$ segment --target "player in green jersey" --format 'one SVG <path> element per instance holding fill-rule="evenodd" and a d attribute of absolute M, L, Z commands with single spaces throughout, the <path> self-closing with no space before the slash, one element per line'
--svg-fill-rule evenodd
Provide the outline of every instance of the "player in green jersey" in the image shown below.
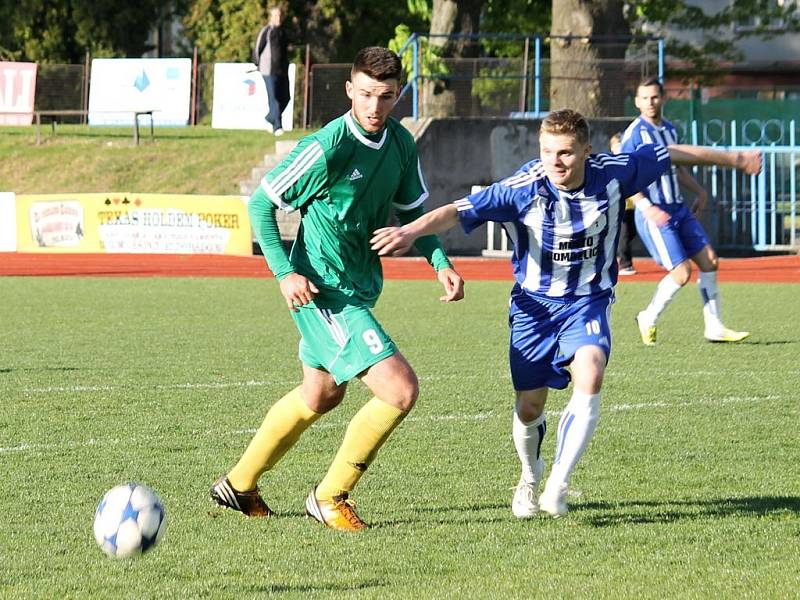
<path fill-rule="evenodd" d="M 271 512 L 255 487 L 260 476 L 275 465 L 314 421 L 343 401 L 349 379 L 358 378 L 375 394 L 351 420 L 343 441 L 327 473 L 306 500 L 306 514 L 336 530 L 357 531 L 368 527 L 354 511 L 348 496 L 387 438 L 412 408 L 420 391 L 416 374 L 370 311 L 381 292 L 383 280 L 379 255 L 369 247 L 373 230 L 389 223 L 392 209 L 403 224 L 420 217 L 427 192 L 412 135 L 389 115 L 400 92 L 401 63 L 396 54 L 384 48 L 372 47 L 358 51 L 345 89 L 353 105 L 349 112 L 303 140 L 277 168 L 267 174 L 249 202 L 249 212 L 257 238 L 301 335 L 299 354 L 304 371 L 303 383 L 273 405 L 237 465 L 211 487 L 211 496 L 217 503 L 251 516 L 271 516 Z M 453 269 L 435 235 L 418 239 L 415 246 L 434 268 L 445 292 L 441 299 L 446 302 L 463 299 L 463 281 Z M 275 217 L 275 210 L 301 211 L 301 225 L 289 257 L 283 249 Z"/>

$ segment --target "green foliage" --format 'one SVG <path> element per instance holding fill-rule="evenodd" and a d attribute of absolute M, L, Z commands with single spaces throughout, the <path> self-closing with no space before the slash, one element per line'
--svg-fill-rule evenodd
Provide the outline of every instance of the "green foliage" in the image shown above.
<path fill-rule="evenodd" d="M 513 65 L 517 68 L 512 72 L 506 64 L 506 68 L 497 68 L 483 67 L 479 69 L 478 76 L 472 81 L 472 95 L 479 99 L 481 108 L 493 111 L 519 104 L 521 84 L 521 74 L 519 68 L 521 61 L 513 61 Z"/>
<path fill-rule="evenodd" d="M 701 3 L 678 0 L 671 2 L 656 0 L 638 0 L 628 4 L 627 12 L 633 33 L 659 34 L 667 28 L 682 31 L 701 31 L 702 35 L 695 42 L 667 38 L 666 49 L 668 57 L 689 62 L 690 66 L 684 73 L 686 78 L 702 81 L 713 80 L 720 72 L 720 61 L 733 61 L 741 59 L 742 53 L 737 47 L 737 41 L 747 37 L 770 38 L 780 34 L 800 31 L 800 5 L 795 1 L 777 2 L 773 0 L 734 0 L 729 3 L 724 3 L 718 12 L 707 12 Z"/>
<path fill-rule="evenodd" d="M 416 41 L 418 56 L 419 77 L 432 79 L 447 75 L 448 71 L 446 66 L 438 54 L 438 49 L 430 44 L 429 39 L 423 36 L 417 36 Z M 395 29 L 395 37 L 388 42 L 388 48 L 397 53 L 404 51 L 401 57 L 404 71 L 407 77 L 411 77 L 414 72 L 413 55 L 413 42 L 403 49 L 412 34 L 406 24 L 400 24 Z"/>
<path fill-rule="evenodd" d="M 551 0 L 487 0 L 482 11 L 480 26 L 482 32 L 524 35 L 545 34 L 549 29 Z M 517 97 L 519 93 L 519 69 L 511 73 L 500 67 L 481 67 L 478 77 L 472 81 L 472 94 L 479 99 L 481 106 L 488 107 L 506 106 L 510 96 Z M 421 36 L 418 41 L 419 49 L 420 75 L 430 80 L 448 76 L 448 68 L 441 58 L 437 47 L 430 44 L 428 38 Z M 525 44 L 523 39 L 486 38 L 480 40 L 480 55 L 486 57 L 513 58 L 523 56 Z M 409 10 L 427 20 L 426 28 L 430 26 L 432 7 L 426 0 L 409 0 Z M 395 36 L 389 43 L 389 48 L 399 51 L 410 36 L 411 30 L 406 24 L 395 27 Z M 412 52 L 409 48 L 402 57 L 405 71 L 412 74 Z"/>
<path fill-rule="evenodd" d="M 21 0 L 11 7 L 7 1 L 0 9 L 0 56 L 11 59 L 47 63 L 82 63 L 86 52 L 99 57 L 138 57 L 150 48 L 146 44 L 149 32 L 160 23 L 168 21 L 183 8 L 183 0 L 163 3 L 156 0 L 141 0 L 134 2 L 118 0 L 52 0 L 43 3 L 36 0 Z"/>
<path fill-rule="evenodd" d="M 643 348 L 633 325 L 634 313 L 647 303 L 655 283 L 621 283 L 614 308 L 614 351 L 605 377 L 600 421 L 592 442 L 571 479 L 570 513 L 563 519 L 516 520 L 510 513 L 511 488 L 519 480 L 519 466 L 510 436 L 513 398 L 507 367 L 507 282 L 470 281 L 464 302 L 441 305 L 439 284 L 432 281 L 389 281 L 375 312 L 420 376 L 421 394 L 416 407 L 388 441 L 354 492 L 358 513 L 374 526 L 363 534 L 341 535 L 304 518 L 304 497 L 325 472 L 350 420 L 371 394 L 354 380 L 342 405 L 313 425 L 259 485 L 277 516 L 269 520 L 248 519 L 212 506 L 207 497 L 212 481 L 237 461 L 269 406 L 299 381 L 296 332 L 273 279 L 40 277 L 3 278 L 0 308 L 0 463 L 1 598 L 239 598 L 323 599 L 516 598 L 796 598 L 800 556 L 800 473 L 797 468 L 797 365 L 800 331 L 795 312 L 800 285 L 725 285 L 726 319 L 754 331 L 752 339 L 736 346 L 711 345 L 702 340 L 702 315 L 694 290 L 680 292 L 662 318 L 658 348 Z M 107 489 L 128 479 L 148 484 L 158 492 L 167 510 L 166 533 L 159 546 L 140 559 L 114 562 L 97 549 L 91 532 L 95 506 Z M 541 451 L 549 463 L 554 454 L 556 422 L 571 393 L 553 391 L 547 400 L 548 432 Z"/>
<path fill-rule="evenodd" d="M 256 37 L 259 30 L 266 22 L 263 2 L 259 0 L 196 0 L 190 3 L 189 11 L 184 20 L 187 36 L 198 48 L 201 61 L 206 63 L 221 62 L 238 62 L 251 61 Z"/>

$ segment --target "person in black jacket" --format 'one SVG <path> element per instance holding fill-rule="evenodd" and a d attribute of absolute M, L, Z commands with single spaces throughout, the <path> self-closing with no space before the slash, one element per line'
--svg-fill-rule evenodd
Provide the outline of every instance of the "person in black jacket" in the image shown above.
<path fill-rule="evenodd" d="M 254 61 L 264 79 L 268 96 L 269 111 L 265 118 L 273 133 L 278 136 L 283 134 L 281 116 L 290 99 L 288 72 L 288 41 L 285 30 L 282 26 L 283 20 L 283 11 L 279 6 L 275 6 L 270 9 L 270 20 L 260 31 L 257 36 L 254 51 Z"/>

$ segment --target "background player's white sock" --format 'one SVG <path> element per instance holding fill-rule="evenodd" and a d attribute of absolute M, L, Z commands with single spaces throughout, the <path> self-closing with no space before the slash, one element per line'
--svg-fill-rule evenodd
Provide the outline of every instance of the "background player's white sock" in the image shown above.
<path fill-rule="evenodd" d="M 571 473 L 592 438 L 599 417 L 600 403 L 600 394 L 589 394 L 574 390 L 570 401 L 564 410 L 559 423 L 557 435 L 556 454 L 551 472 L 547 483 L 548 487 L 568 482 Z"/>
<path fill-rule="evenodd" d="M 706 329 L 718 329 L 723 327 L 721 320 L 721 306 L 717 281 L 717 271 L 705 272 L 700 271 L 697 283 L 703 302 L 703 314 Z"/>
<path fill-rule="evenodd" d="M 659 283 L 655 293 L 649 305 L 643 312 L 649 321 L 654 324 L 660 315 L 672 300 L 681 287 L 668 273 Z"/>
<path fill-rule="evenodd" d="M 541 443 L 546 431 L 546 420 L 545 413 L 530 423 L 522 423 L 515 409 L 513 416 L 512 436 L 522 467 L 522 479 L 527 483 L 537 482 L 541 480 L 544 468 L 544 464 L 540 456 Z"/>

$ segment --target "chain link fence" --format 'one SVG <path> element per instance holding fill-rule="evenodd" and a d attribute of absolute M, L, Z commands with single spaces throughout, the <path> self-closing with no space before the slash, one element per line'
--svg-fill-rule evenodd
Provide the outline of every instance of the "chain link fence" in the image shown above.
<path fill-rule="evenodd" d="M 55 110 L 86 110 L 88 106 L 88 91 L 89 75 L 85 65 L 63 64 L 40 64 L 37 69 L 36 88 L 34 110 L 40 111 Z M 71 115 L 58 117 L 59 122 L 76 123 L 86 123 L 86 117 L 81 115 Z"/>

